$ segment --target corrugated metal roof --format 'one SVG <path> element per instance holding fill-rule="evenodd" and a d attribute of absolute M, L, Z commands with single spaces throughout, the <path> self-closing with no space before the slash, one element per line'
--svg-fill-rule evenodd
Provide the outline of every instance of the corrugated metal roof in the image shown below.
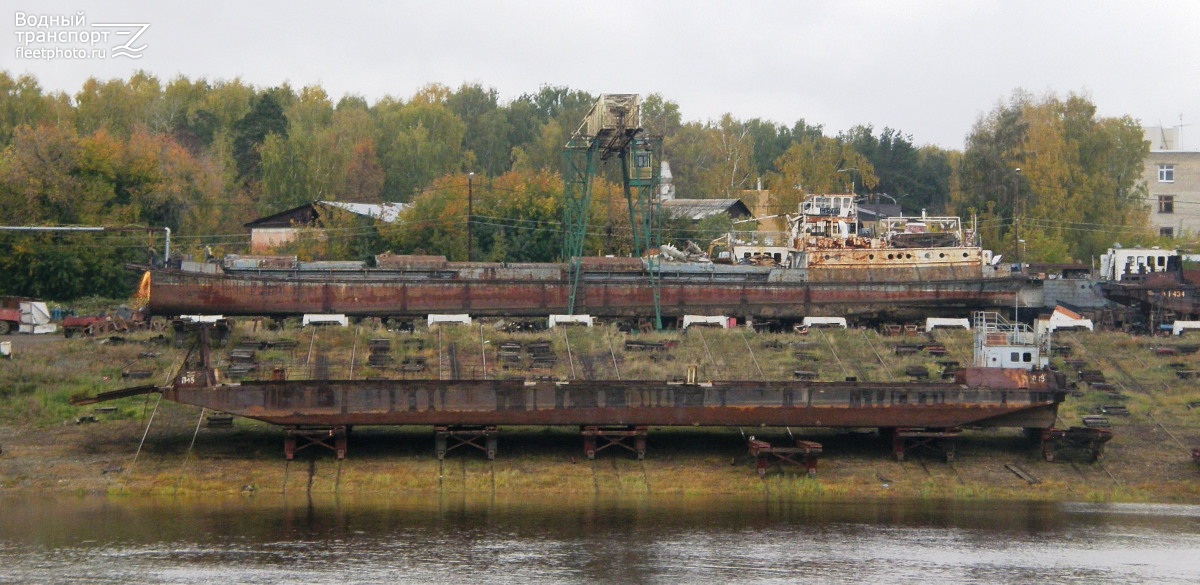
<path fill-rule="evenodd" d="M 673 199 L 662 202 L 664 212 L 677 217 L 684 217 L 694 220 L 698 220 L 726 212 L 732 216 L 750 216 L 749 208 L 739 199 Z"/>
<path fill-rule="evenodd" d="M 408 208 L 410 204 L 389 202 L 381 204 L 374 204 L 331 201 L 316 201 L 260 218 L 243 225 L 248 228 L 271 227 L 293 227 L 299 225 L 307 225 L 315 228 L 318 220 L 318 213 L 317 206 L 338 208 L 359 215 L 378 219 L 387 223 L 394 223 L 404 209 Z"/>
<path fill-rule="evenodd" d="M 340 208 L 355 214 L 378 219 L 387 223 L 394 223 L 397 219 L 402 211 L 409 206 L 404 203 L 394 203 L 390 202 L 381 204 L 373 204 L 357 203 L 334 201 L 320 201 L 316 204 Z"/>

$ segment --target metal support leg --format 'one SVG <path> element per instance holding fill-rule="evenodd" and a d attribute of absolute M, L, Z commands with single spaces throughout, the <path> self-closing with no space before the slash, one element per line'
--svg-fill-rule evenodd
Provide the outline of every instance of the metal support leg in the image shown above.
<path fill-rule="evenodd" d="M 589 460 L 594 459 L 598 452 L 610 447 L 616 446 L 633 452 L 638 460 L 643 460 L 647 449 L 647 442 L 648 428 L 644 426 L 631 426 L 621 427 L 610 427 L 588 426 L 582 427 L 581 432 L 584 442 L 584 453 Z M 633 440 L 633 445 L 628 444 L 626 440 Z"/>
<path fill-rule="evenodd" d="M 956 455 L 956 439 L 962 432 L 958 429 L 916 429 L 900 428 L 895 430 L 892 439 L 892 445 L 893 453 L 897 461 L 904 461 L 907 453 L 921 449 L 932 451 L 943 457 L 946 462 L 950 463 L 954 462 Z"/>
<path fill-rule="evenodd" d="M 314 446 L 321 446 L 333 451 L 339 460 L 344 459 L 348 450 L 347 430 L 346 426 L 334 426 L 332 427 L 292 427 L 285 430 L 284 452 L 287 460 L 293 460 L 296 452 Z"/>
<path fill-rule="evenodd" d="M 803 468 L 809 477 L 816 477 L 819 456 L 823 453 L 823 446 L 819 443 L 803 440 L 795 440 L 795 447 L 777 447 L 768 442 L 751 437 L 748 443 L 750 455 L 756 458 L 756 470 L 760 477 L 765 475 L 769 467 L 773 465 L 779 465 L 782 472 L 784 464 Z"/>
<path fill-rule="evenodd" d="M 489 460 L 494 460 L 498 449 L 498 427 L 490 426 L 435 426 L 435 452 L 439 460 L 443 460 L 447 452 L 457 448 L 467 446 L 483 451 Z"/>

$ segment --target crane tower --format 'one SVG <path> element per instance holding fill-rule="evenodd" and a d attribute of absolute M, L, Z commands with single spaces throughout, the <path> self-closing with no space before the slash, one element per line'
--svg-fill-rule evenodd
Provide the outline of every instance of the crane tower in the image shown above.
<path fill-rule="evenodd" d="M 582 272 L 582 253 L 587 234 L 593 182 L 598 164 L 616 158 L 620 160 L 623 188 L 630 215 L 634 253 L 639 256 L 656 248 L 661 213 L 657 212 L 657 188 L 660 176 L 661 138 L 645 136 L 640 126 L 638 94 L 605 94 L 600 96 L 564 148 L 564 229 L 563 260 L 568 263 L 570 283 L 567 313 L 574 314 Z M 659 303 L 658 256 L 649 254 L 646 259 L 655 307 L 655 328 L 661 328 L 661 314 Z"/>

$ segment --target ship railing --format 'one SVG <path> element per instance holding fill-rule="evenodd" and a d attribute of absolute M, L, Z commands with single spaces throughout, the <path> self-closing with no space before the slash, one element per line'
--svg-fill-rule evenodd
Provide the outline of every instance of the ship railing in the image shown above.
<path fill-rule="evenodd" d="M 961 218 L 956 216 L 895 216 L 897 217 L 880 218 L 879 223 L 884 232 L 890 231 L 900 233 L 905 233 L 907 224 L 920 224 L 926 232 L 934 233 L 949 232 L 961 233 L 962 229 Z"/>
<path fill-rule="evenodd" d="M 740 246 L 761 246 L 765 247 L 782 246 L 788 246 L 791 235 L 787 232 L 777 231 L 762 232 L 756 231 L 734 231 L 730 233 L 730 240 L 733 245 Z"/>
<path fill-rule="evenodd" d="M 1007 321 L 1000 313 L 992 311 L 976 311 L 973 316 L 973 320 L 977 337 L 981 340 L 982 344 L 987 346 L 1004 345 L 1032 345 L 1036 343 L 1036 335 L 1032 327 L 1023 323 Z"/>

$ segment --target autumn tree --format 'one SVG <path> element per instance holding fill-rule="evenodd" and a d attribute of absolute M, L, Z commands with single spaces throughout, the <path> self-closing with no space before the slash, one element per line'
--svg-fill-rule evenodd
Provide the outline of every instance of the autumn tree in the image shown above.
<path fill-rule="evenodd" d="M 854 184 L 863 185 L 866 190 L 873 189 L 878 182 L 873 166 L 864 156 L 856 151 L 848 143 L 822 136 L 813 138 L 805 138 L 791 146 L 774 164 L 776 170 L 769 178 L 772 203 L 778 213 L 795 213 L 800 203 L 808 194 L 850 193 Z"/>
<path fill-rule="evenodd" d="M 125 137 L 139 125 L 147 127 L 154 131 L 162 131 L 170 128 L 161 108 L 162 87 L 158 79 L 144 71 L 137 71 L 128 80 L 114 79 L 106 81 L 89 78 L 75 95 L 77 128 L 81 135 L 87 135 L 103 128 L 117 137 Z"/>
<path fill-rule="evenodd" d="M 1022 239 L 1024 260 L 1050 262 L 1085 261 L 1118 241 L 1127 244 L 1147 241 L 1150 235 L 1144 201 L 1147 188 L 1141 182 L 1142 161 L 1148 151 L 1138 123 L 1129 117 L 1103 118 L 1096 116 L 1096 108 L 1087 97 L 1071 94 L 1064 100 L 1052 95 L 1039 99 L 1018 91 L 1012 98 L 981 118 L 971 131 L 961 165 L 961 188 L 951 195 L 959 213 L 979 213 L 986 221 L 985 242 L 1015 256 Z"/>
<path fill-rule="evenodd" d="M 167 134 L 155 134 L 138 124 L 127 137 L 115 136 L 105 126 L 84 137 L 68 126 L 44 124 L 37 127 L 18 126 L 13 143 L 0 154 L 0 213 L 10 222 L 26 225 L 83 225 L 113 227 L 134 226 L 169 227 L 176 232 L 198 227 L 190 224 L 194 203 L 216 199 L 221 189 L 213 174 Z M 122 234 L 89 232 L 81 234 L 9 235 L 0 242 L 0 253 L 5 265 L 18 271 L 5 273 L 8 278 L 3 290 L 12 293 L 66 300 L 86 294 L 127 294 L 131 282 L 123 268 L 124 263 L 148 261 L 147 243 Z"/>
<path fill-rule="evenodd" d="M 382 241 L 387 250 L 400 254 L 422 254 L 443 255 L 452 260 L 465 261 L 467 256 L 466 234 L 468 177 L 457 175 L 439 177 L 427 188 L 413 198 L 410 206 L 401 215 L 399 221 L 381 228 Z"/>

